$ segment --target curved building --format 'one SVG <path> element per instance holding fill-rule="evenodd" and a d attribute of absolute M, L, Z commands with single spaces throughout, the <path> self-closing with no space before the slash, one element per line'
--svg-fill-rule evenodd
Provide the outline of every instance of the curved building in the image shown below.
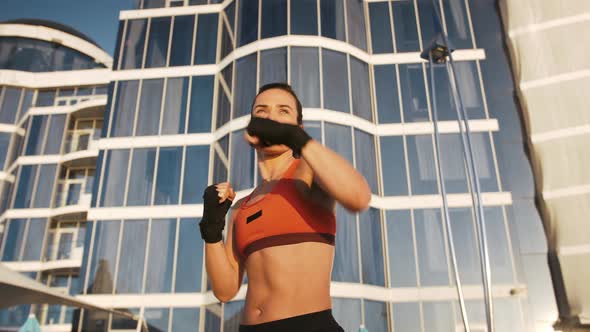
<path fill-rule="evenodd" d="M 441 155 L 459 270 L 472 331 L 486 331 L 480 265 L 468 186 L 448 77 L 443 67 L 436 67 L 434 79 L 419 54 L 434 35 L 432 0 L 359 1 L 350 0 L 140 0 L 136 9 L 121 12 L 108 99 L 100 125 L 93 121 L 92 128 L 103 129 L 92 156 L 79 151 L 41 159 L 53 161 L 55 169 L 94 162 L 82 176 L 57 171 L 58 188 L 85 178 L 84 192 L 92 192 L 90 205 L 78 211 L 68 205 L 47 207 L 49 224 L 67 211 L 76 221 L 78 243 L 83 243 L 82 260 L 73 270 L 81 299 L 141 315 L 154 331 L 237 331 L 247 283 L 232 301 L 222 304 L 215 299 L 207 282 L 198 223 L 202 213 L 202 190 L 211 183 L 229 180 L 241 196 L 247 195 L 259 180 L 254 153 L 241 137 L 249 120 L 250 104 L 259 86 L 275 81 L 290 82 L 303 103 L 305 131 L 346 158 L 366 176 L 373 194 L 369 210 L 354 215 L 337 206 L 337 232 L 331 291 L 334 315 L 346 331 L 357 331 L 362 324 L 370 331 L 463 331 L 447 244 L 434 148 L 430 80 L 435 80 L 441 132 Z M 491 262 L 496 331 L 550 331 L 558 316 L 548 266 L 545 234 L 534 203 L 534 184 L 524 148 L 519 112 L 513 98 L 514 86 L 504 48 L 500 20 L 493 0 L 440 0 L 444 26 L 455 47 L 456 73 L 473 134 L 472 139 L 481 182 Z M 35 206 L 21 206 L 40 190 L 33 175 L 45 171 L 22 165 L 5 170 L 6 197 L 13 197 L 4 214 L 6 240 L 20 233 L 10 228 L 21 219 L 32 225 L 40 215 Z M 137 323 L 121 317 L 89 311 L 77 311 L 72 319 L 72 331 L 111 331 L 137 329 Z M 92 111 L 57 105 L 52 107 L 86 115 Z M 30 133 L 32 127 L 13 125 L 16 135 Z M 42 160 L 22 152 L 17 161 Z M 24 180 L 32 190 L 19 189 Z"/>

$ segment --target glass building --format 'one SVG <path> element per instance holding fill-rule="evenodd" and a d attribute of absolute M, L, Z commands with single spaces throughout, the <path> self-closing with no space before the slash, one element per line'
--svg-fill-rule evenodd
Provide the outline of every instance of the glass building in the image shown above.
<path fill-rule="evenodd" d="M 202 191 L 208 184 L 229 180 L 242 198 L 259 182 L 254 152 L 241 138 L 257 88 L 269 82 L 290 82 L 304 106 L 304 128 L 316 139 L 345 157 L 368 179 L 373 195 L 369 210 L 354 215 L 337 206 L 336 253 L 332 277 L 333 314 L 346 331 L 357 331 L 362 323 L 371 331 L 463 331 L 445 233 L 433 138 L 431 78 L 435 80 L 441 134 L 441 154 L 460 275 L 463 284 L 472 331 L 486 331 L 480 265 L 467 180 L 449 82 L 444 67 L 436 67 L 434 79 L 419 54 L 434 35 L 432 0 L 361 1 L 357 0 L 225 0 L 141 0 L 133 10 L 121 12 L 114 58 L 102 68 L 57 65 L 45 67 L 11 62 L 12 53 L 0 51 L 1 117 L 0 149 L 7 151 L 2 174 L 1 257 L 10 267 L 89 301 L 142 315 L 152 331 L 236 331 L 245 294 L 244 288 L 233 301 L 221 305 L 214 297 L 207 282 L 198 223 L 202 213 Z M 473 133 L 473 143 L 482 189 L 491 262 L 496 331 L 550 331 L 558 316 L 548 264 L 545 233 L 535 206 L 534 181 L 524 148 L 522 131 L 508 59 L 504 49 L 502 27 L 494 0 L 440 0 L 444 27 L 456 49 L 456 74 Z M 57 306 L 22 306 L 0 311 L 0 325 L 13 326 L 31 311 L 52 331 L 118 331 L 136 329 L 137 323 L 118 316 Z M 3 36 L 0 27 L 0 43 L 31 45 L 32 41 Z M 9 80 L 15 71 L 24 83 Z M 28 62 L 38 63 L 36 54 Z M 102 64 L 95 56 L 93 66 Z"/>

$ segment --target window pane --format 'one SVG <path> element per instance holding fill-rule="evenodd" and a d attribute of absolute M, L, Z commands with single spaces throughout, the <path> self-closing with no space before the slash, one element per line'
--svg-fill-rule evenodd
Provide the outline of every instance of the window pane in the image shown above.
<path fill-rule="evenodd" d="M 64 131 L 66 115 L 62 114 L 52 115 L 51 120 L 49 127 L 49 131 L 48 136 L 46 142 L 45 150 L 44 154 L 59 154 L 60 152 Z"/>
<path fill-rule="evenodd" d="M 321 0 L 320 4 L 321 20 L 321 34 L 322 36 L 340 40 L 342 41 L 346 41 L 345 31 L 344 24 L 344 6 L 343 1 L 337 0 Z"/>
<path fill-rule="evenodd" d="M 261 38 L 268 38 L 287 34 L 287 0 L 261 0 L 262 11 L 261 28 Z"/>
<path fill-rule="evenodd" d="M 138 325 L 138 321 L 130 318 L 113 314 L 111 322 L 111 329 L 108 331 L 119 330 L 136 330 Z M 118 308 L 117 310 L 129 313 L 133 315 L 139 315 L 139 308 Z"/>
<path fill-rule="evenodd" d="M 116 293 L 120 294 L 127 293 L 141 293 L 144 267 L 147 236 L 148 220 L 125 220 L 123 224 L 123 233 L 121 246 L 120 259 L 118 267 L 118 275 L 116 283 Z"/>
<path fill-rule="evenodd" d="M 352 137 L 350 127 L 329 123 L 325 123 L 325 145 L 339 154 L 353 164 L 352 149 Z"/>
<path fill-rule="evenodd" d="M 359 214 L 359 226 L 361 249 L 362 273 L 363 284 L 370 284 L 380 286 L 385 286 L 384 273 L 384 258 L 382 246 L 380 211 L 374 208 L 370 209 Z"/>
<path fill-rule="evenodd" d="M 431 135 L 419 135 L 415 136 L 407 136 L 407 143 L 408 159 L 410 171 L 411 185 L 413 195 L 432 194 L 438 193 L 437 175 L 435 167 L 435 161 L 434 156 L 433 143 Z"/>
<path fill-rule="evenodd" d="M 241 116 L 251 114 L 251 105 L 256 94 L 257 60 L 256 53 L 251 54 L 251 55 L 241 58 L 236 62 L 236 66 L 234 100 L 234 108 L 233 117 L 236 118 Z"/>
<path fill-rule="evenodd" d="M 224 308 L 224 332 L 239 332 L 239 327 L 241 320 L 241 313 L 243 309 L 245 304 L 245 300 L 239 300 L 237 301 L 233 301 L 225 303 Z"/>
<path fill-rule="evenodd" d="M 148 331 L 160 332 L 164 332 L 168 331 L 169 318 L 170 308 L 146 308 L 144 312 L 144 317 L 148 326 Z"/>
<path fill-rule="evenodd" d="M 371 97 L 368 65 L 364 62 L 352 56 L 350 58 L 351 83 L 353 114 L 369 121 L 373 122 L 373 117 L 371 105 Z"/>
<path fill-rule="evenodd" d="M 400 123 L 401 121 L 398 90 L 396 73 L 396 69 L 395 65 L 383 65 L 379 66 L 374 66 L 374 74 L 376 95 L 377 111 L 379 123 Z"/>
<path fill-rule="evenodd" d="M 373 135 L 367 133 L 361 130 L 355 129 L 355 140 L 356 168 L 360 173 L 364 175 L 371 189 L 372 193 L 379 194 L 377 173 L 376 156 L 375 144 Z"/>
<path fill-rule="evenodd" d="M 228 170 L 226 165 L 222 160 L 219 155 L 220 154 L 216 151 L 214 152 L 213 175 L 213 183 L 217 183 L 224 182 L 228 180 Z"/>
<path fill-rule="evenodd" d="M 426 98 L 425 87 L 423 73 L 423 69 L 421 64 L 399 65 L 400 84 L 403 104 L 404 116 L 404 121 L 408 122 L 429 121 L 428 108 Z"/>
<path fill-rule="evenodd" d="M 147 23 L 147 19 L 140 19 L 138 20 L 129 20 L 127 23 L 127 28 L 125 40 L 123 44 L 124 46 L 121 69 L 132 69 L 141 68 L 142 63 L 144 46 Z"/>
<path fill-rule="evenodd" d="M 158 134 L 163 87 L 164 79 L 150 79 L 148 80 L 143 80 L 141 90 L 140 105 L 138 111 L 139 112 L 137 122 L 137 126 L 135 134 L 137 136 L 150 135 L 156 135 Z"/>
<path fill-rule="evenodd" d="M 447 193 L 464 193 L 468 192 L 464 158 L 463 150 L 461 140 L 459 134 L 441 134 L 439 142 L 440 146 L 440 160 Z"/>
<path fill-rule="evenodd" d="M 366 51 L 367 47 L 365 26 L 365 18 L 362 0 L 346 0 L 347 8 L 347 15 L 348 35 L 349 43 L 361 49 Z"/>
<path fill-rule="evenodd" d="M 25 155 L 37 155 L 42 154 L 42 149 L 45 137 L 49 115 L 40 115 L 38 116 L 33 116 L 30 122 L 30 126 L 28 130 L 29 134 L 27 141 Z"/>
<path fill-rule="evenodd" d="M 445 302 L 442 301 L 438 302 L 423 302 L 424 328 L 425 331 L 440 332 L 444 332 L 451 331 L 455 330 L 455 322 L 453 318 L 453 314 L 452 307 L 450 302 Z"/>
<path fill-rule="evenodd" d="M 386 212 L 387 224 L 387 235 L 389 259 L 390 277 L 392 287 L 414 287 L 417 285 L 416 274 L 416 264 L 414 250 L 413 232 L 410 211 L 396 211 L 390 210 Z"/>
<path fill-rule="evenodd" d="M 348 113 L 350 112 L 349 106 L 348 77 L 348 73 L 346 55 L 342 53 L 324 49 L 322 51 L 323 77 L 324 103 L 324 109 L 333 110 Z"/>
<path fill-rule="evenodd" d="M 393 48 L 389 8 L 389 2 L 376 2 L 374 3 L 369 3 L 369 12 L 371 25 L 371 37 L 373 54 L 388 53 L 393 53 Z"/>
<path fill-rule="evenodd" d="M 27 219 L 12 219 L 6 224 L 7 230 L 5 230 L 6 236 L 2 257 L 2 261 L 20 261 L 20 253 L 21 247 L 24 242 L 25 238 L 25 231 L 26 227 Z"/>
<path fill-rule="evenodd" d="M 216 303 L 205 306 L 205 331 L 210 332 L 221 332 L 221 314 L 217 313 L 221 313 L 221 303 Z"/>
<path fill-rule="evenodd" d="M 2 104 L 0 104 L 0 123 L 14 124 L 20 101 L 22 89 L 20 88 L 4 87 L 4 94 L 2 100 Z"/>
<path fill-rule="evenodd" d="M 186 152 L 184 170 L 184 175 L 182 200 L 182 204 L 198 204 L 202 203 L 202 194 L 208 182 L 209 150 L 209 146 L 186 146 Z"/>
<path fill-rule="evenodd" d="M 451 224 L 453 235 L 453 241 L 455 248 L 460 279 L 462 283 L 469 284 L 476 284 L 481 283 L 481 275 L 480 262 L 478 252 L 478 248 L 475 236 L 474 222 L 472 218 L 472 212 L 471 208 L 454 208 L 449 210 Z"/>
<path fill-rule="evenodd" d="M 513 278 L 512 261 L 509 248 L 508 235 L 508 230 L 505 223 L 501 207 L 484 207 L 484 212 L 487 240 L 489 252 L 490 263 L 493 269 L 492 278 L 493 283 L 498 284 L 502 283 L 505 284 L 514 282 Z"/>
<path fill-rule="evenodd" d="M 0 133 L 0 170 L 3 170 L 5 165 L 6 158 L 7 156 L 11 138 L 12 135 L 9 133 Z"/>
<path fill-rule="evenodd" d="M 449 284 L 447 259 L 445 249 L 445 241 L 443 235 L 441 215 L 439 209 L 427 209 L 423 210 L 414 210 L 414 216 L 416 236 L 421 286 L 440 286 Z"/>
<path fill-rule="evenodd" d="M 158 170 L 154 198 L 154 205 L 167 204 L 178 204 L 179 187 L 182 155 L 182 147 L 172 147 L 170 148 L 160 148 L 158 163 Z"/>
<path fill-rule="evenodd" d="M 261 52 L 260 67 L 260 80 L 259 85 L 262 86 L 269 83 L 283 82 L 287 82 L 287 48 L 277 48 L 275 49 L 266 50 Z"/>
<path fill-rule="evenodd" d="M 228 19 L 228 21 L 232 31 L 234 30 L 235 16 L 235 12 L 236 2 L 231 2 L 230 4 L 226 6 L 224 10 L 226 15 Z"/>
<path fill-rule="evenodd" d="M 291 22 L 291 34 L 308 35 L 318 35 L 317 0 L 299 0 L 290 2 L 291 16 L 290 18 Z"/>
<path fill-rule="evenodd" d="M 54 105 L 56 90 L 54 89 L 52 90 L 39 90 L 37 94 L 36 105 L 37 107 L 52 106 Z"/>
<path fill-rule="evenodd" d="M 331 279 L 334 281 L 347 282 L 360 282 L 357 240 L 356 215 L 348 212 L 341 205 L 336 204 L 336 218 L 338 225 L 338 233 L 336 237 L 334 262 Z"/>
<path fill-rule="evenodd" d="M 143 9 L 156 8 L 161 8 L 165 6 L 165 0 L 143 0 Z"/>
<path fill-rule="evenodd" d="M 111 294 L 113 291 L 113 285 L 119 239 L 120 225 L 120 221 L 97 221 L 95 229 L 94 244 L 90 264 L 89 277 L 87 289 L 87 294 Z"/>
<path fill-rule="evenodd" d="M 150 28 L 146 58 L 145 63 L 145 68 L 160 67 L 166 66 L 166 61 L 167 57 L 171 18 L 169 17 L 151 18 Z"/>
<path fill-rule="evenodd" d="M 373 301 L 364 299 L 363 302 L 364 302 L 365 320 L 367 330 L 373 332 L 388 332 L 388 325 L 387 304 L 383 302 Z"/>
<path fill-rule="evenodd" d="M 291 86 L 296 93 L 303 107 L 318 108 L 320 107 L 320 89 L 319 66 L 319 57 L 317 48 L 299 47 L 291 47 Z M 292 0 L 291 4 L 298 3 L 298 2 Z"/>
<path fill-rule="evenodd" d="M 194 64 L 212 64 L 216 62 L 217 41 L 218 21 L 218 14 L 202 14 L 197 17 L 198 24 L 197 29 L 196 44 Z"/>
<path fill-rule="evenodd" d="M 245 45 L 253 41 L 257 40 L 258 32 L 258 0 L 241 0 L 239 3 L 238 22 L 237 41 L 238 47 Z"/>
<path fill-rule="evenodd" d="M 29 90 L 27 89 L 23 98 L 21 105 L 21 110 L 18 119 L 19 123 L 24 117 L 24 115 L 26 115 L 32 105 L 33 98 L 34 94 L 34 90 Z"/>
<path fill-rule="evenodd" d="M 458 0 L 451 0 L 442 2 L 444 8 L 445 20 L 449 41 L 453 45 L 458 49 L 473 48 L 471 38 L 471 34 L 464 1 Z"/>
<path fill-rule="evenodd" d="M 175 244 L 176 232 L 176 218 L 172 219 L 152 219 L 151 224 L 151 233 L 149 243 L 149 254 L 146 279 L 146 284 L 145 293 L 165 293 L 171 291 Z"/>
<path fill-rule="evenodd" d="M 188 133 L 207 132 L 211 131 L 211 120 L 213 100 L 213 84 L 214 80 L 213 76 L 193 76 L 192 79 L 191 96 L 188 129 Z"/>
<path fill-rule="evenodd" d="M 33 188 L 38 166 L 24 165 L 21 169 L 19 180 L 17 187 L 16 196 L 14 202 L 14 208 L 29 208 L 31 204 L 33 191 Z"/>
<path fill-rule="evenodd" d="M 110 136 L 114 137 L 131 136 L 133 131 L 133 125 L 135 113 L 139 81 L 120 81 L 118 84 L 116 101 L 110 129 Z"/>
<path fill-rule="evenodd" d="M 188 85 L 189 81 L 188 77 L 183 77 L 181 78 L 168 78 L 166 85 L 166 95 L 164 105 L 164 113 L 162 119 L 162 125 L 161 134 L 164 135 L 183 134 L 185 130 L 185 123 L 188 92 Z"/>
<path fill-rule="evenodd" d="M 322 133 L 322 123 L 319 121 L 303 121 L 304 126 L 304 130 L 315 140 L 320 143 L 323 144 Z"/>
<path fill-rule="evenodd" d="M 420 319 L 420 308 L 418 303 L 395 303 L 392 305 L 393 325 L 393 331 L 399 331 L 406 332 L 421 331 L 420 328 L 421 324 Z"/>
<path fill-rule="evenodd" d="M 361 323 L 361 300 L 356 299 L 332 298 L 333 308 L 332 306 L 333 315 L 335 319 L 343 329 L 345 331 L 358 331 Z"/>
<path fill-rule="evenodd" d="M 230 169 L 231 169 L 230 180 L 235 191 L 251 188 L 254 186 L 254 177 L 256 170 L 254 154 L 254 149 L 250 147 L 243 137 L 244 130 L 232 132 L 230 160 L 231 164 Z"/>
<path fill-rule="evenodd" d="M 396 0 L 391 3 L 393 14 L 393 19 L 397 52 L 412 52 L 420 50 L 414 7 L 414 0 Z"/>
<path fill-rule="evenodd" d="M 170 66 L 182 66 L 189 65 L 191 60 L 192 44 L 194 28 L 194 22 L 195 18 L 192 14 L 187 16 L 178 16 L 174 17 L 174 25 L 170 53 Z"/>
<path fill-rule="evenodd" d="M 221 54 L 220 59 L 223 59 L 229 55 L 233 50 L 233 42 L 230 36 L 230 33 L 227 28 L 225 24 L 222 24 L 221 48 Z M 234 2 L 231 3 L 234 4 Z"/>
<path fill-rule="evenodd" d="M 180 220 L 179 231 L 177 264 L 176 267 L 175 292 L 200 292 L 201 288 L 203 249 L 203 242 L 194 240 L 200 238 L 200 232 L 198 224 L 200 220 L 196 219 L 184 218 Z M 176 310 L 173 318 L 176 320 Z M 183 329 L 179 329 L 181 332 Z"/>
<path fill-rule="evenodd" d="M 383 193 L 385 196 L 408 195 L 408 186 L 406 169 L 404 148 L 403 141 L 403 137 L 399 136 L 385 136 L 380 138 L 381 150 L 382 173 L 383 189 Z"/>
<path fill-rule="evenodd" d="M 34 218 L 29 221 L 29 227 L 27 233 L 26 245 L 24 247 L 22 261 L 39 261 L 41 258 L 41 253 L 45 236 L 47 223 L 47 219 L 43 218 Z"/>
<path fill-rule="evenodd" d="M 172 324 L 171 331 L 189 331 L 195 329 L 195 327 L 199 326 L 200 310 L 199 308 L 173 308 L 172 310 L 173 314 L 172 315 L 173 319 Z"/>
<path fill-rule="evenodd" d="M 219 81 L 218 86 L 217 108 L 216 125 L 216 129 L 222 126 L 231 120 L 231 105 L 228 97 L 221 83 Z"/>
<path fill-rule="evenodd" d="M 134 149 L 133 154 L 127 201 L 127 206 L 148 205 L 152 204 L 151 203 L 154 169 L 155 164 L 156 148 L 145 148 L 141 149 Z"/>
<path fill-rule="evenodd" d="M 39 165 L 39 177 L 37 182 L 36 191 L 33 207 L 36 208 L 46 208 L 50 207 L 54 187 L 56 168 L 56 164 L 46 164 L 42 165 Z"/>
<path fill-rule="evenodd" d="M 129 150 L 125 149 L 113 150 L 108 151 L 105 170 L 102 182 L 101 202 L 102 202 L 101 206 L 107 207 L 112 206 L 122 206 L 125 192 L 125 185 L 127 177 L 127 173 L 129 158 Z"/>

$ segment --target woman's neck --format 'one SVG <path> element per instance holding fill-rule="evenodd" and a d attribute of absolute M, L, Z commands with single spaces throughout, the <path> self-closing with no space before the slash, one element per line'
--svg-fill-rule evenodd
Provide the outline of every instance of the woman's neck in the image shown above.
<path fill-rule="evenodd" d="M 272 156 L 266 155 L 262 155 L 259 161 L 259 165 L 262 177 L 264 180 L 269 181 L 277 179 L 281 177 L 291 164 L 294 159 L 291 149 L 281 154 Z"/>

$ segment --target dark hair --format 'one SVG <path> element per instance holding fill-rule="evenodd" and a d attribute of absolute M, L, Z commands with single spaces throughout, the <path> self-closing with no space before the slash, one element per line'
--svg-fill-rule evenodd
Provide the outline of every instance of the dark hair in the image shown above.
<path fill-rule="evenodd" d="M 252 111 L 257 96 L 266 91 L 272 89 L 277 89 L 282 90 L 289 93 L 294 98 L 296 102 L 297 116 L 297 123 L 302 125 L 302 106 L 297 96 L 289 84 L 277 82 L 278 83 L 271 83 L 264 85 L 260 87 L 257 94 L 254 99 L 252 103 L 251 110 Z"/>

